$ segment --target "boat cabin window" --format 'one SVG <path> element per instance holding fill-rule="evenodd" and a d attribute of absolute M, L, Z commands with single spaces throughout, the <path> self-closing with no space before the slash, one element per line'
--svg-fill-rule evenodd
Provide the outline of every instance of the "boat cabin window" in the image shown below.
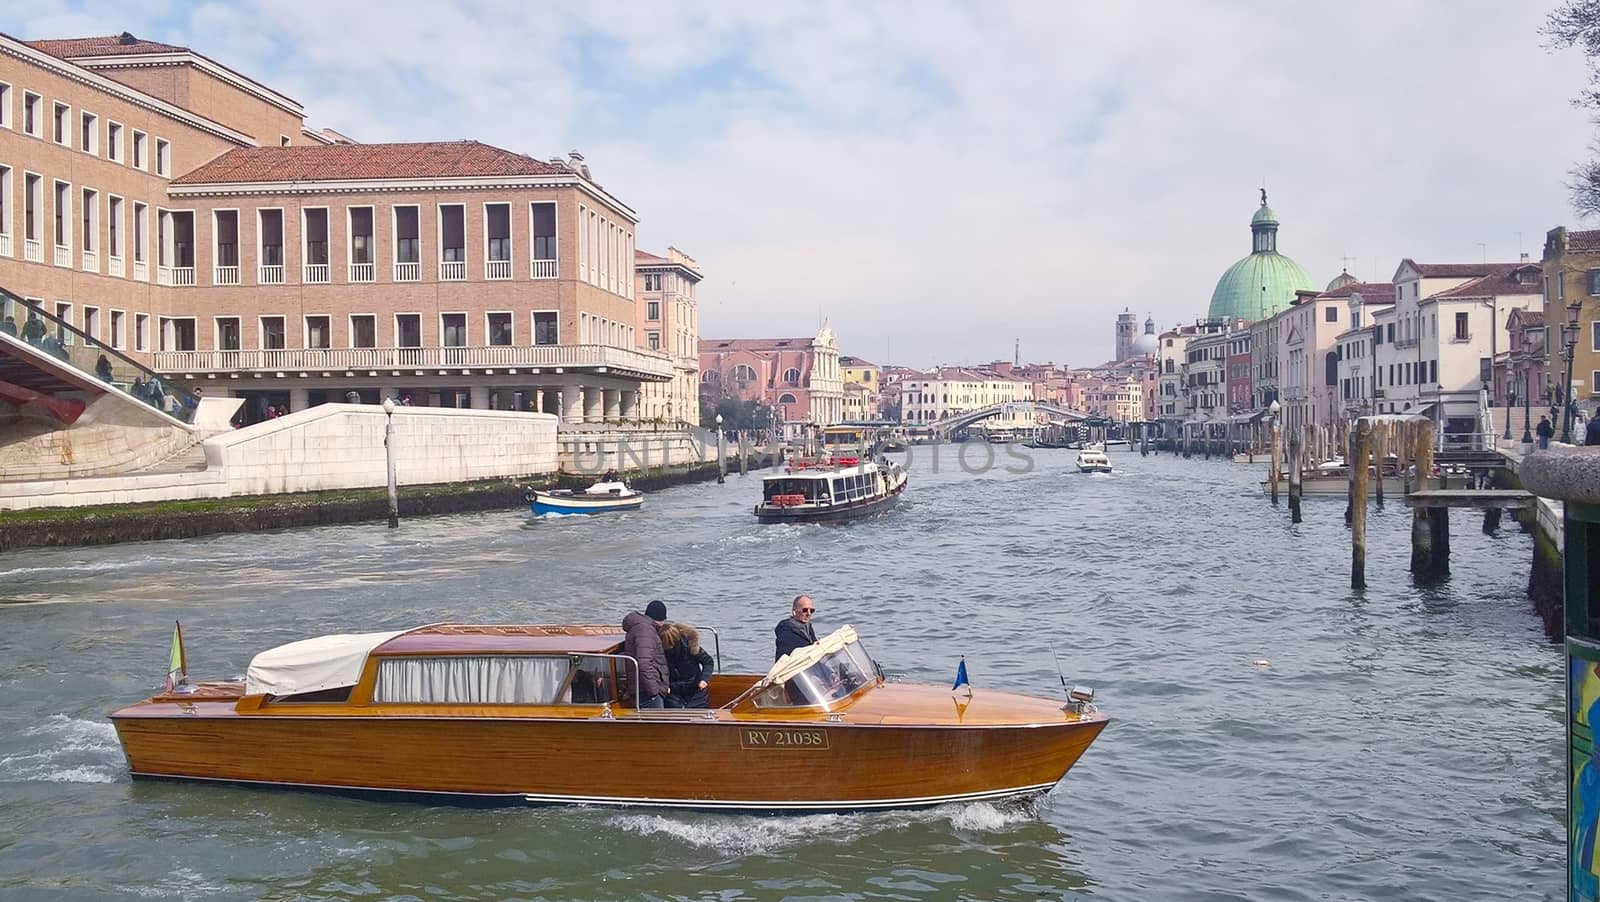
<path fill-rule="evenodd" d="M 764 501 L 773 503 L 774 498 L 781 497 L 791 499 L 795 496 L 800 496 L 806 502 L 814 502 L 818 500 L 818 495 L 825 487 L 822 481 L 815 479 L 784 478 L 766 480 L 763 485 Z"/>
<path fill-rule="evenodd" d="M 270 698 L 268 704 L 299 703 L 340 703 L 347 702 L 353 687 L 345 686 L 283 696 L 274 696 Z"/>
<path fill-rule="evenodd" d="M 754 697 L 755 704 L 761 708 L 818 707 L 828 708 L 834 703 L 847 698 L 863 687 L 878 680 L 878 668 L 874 661 L 858 643 L 852 643 L 828 655 L 783 683 L 775 684 L 757 693 Z"/>
<path fill-rule="evenodd" d="M 429 704 L 565 704 L 570 697 L 574 663 L 581 656 L 557 655 L 442 655 L 411 657 L 385 657 L 380 660 L 373 697 L 374 703 Z"/>

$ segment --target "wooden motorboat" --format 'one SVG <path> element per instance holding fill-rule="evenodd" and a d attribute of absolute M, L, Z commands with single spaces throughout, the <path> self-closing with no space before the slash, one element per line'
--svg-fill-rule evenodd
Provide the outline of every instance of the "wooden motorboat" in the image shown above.
<path fill-rule="evenodd" d="M 1025 797 L 1050 790 L 1108 723 L 1087 690 L 1073 690 L 1068 703 L 992 690 L 889 683 L 849 626 L 783 658 L 764 674 L 717 674 L 711 679 L 709 709 L 638 709 L 634 660 L 621 654 L 623 635 L 616 627 L 434 624 L 409 630 L 326 636 L 283 645 L 255 656 L 243 681 L 184 683 L 110 714 L 133 776 L 398 795 L 433 800 L 630 805 L 781 811 L 918 807 L 960 801 Z M 662 777 L 661 764 L 688 754 L 696 763 Z"/>
<path fill-rule="evenodd" d="M 1081 473 L 1111 473 L 1113 469 L 1110 461 L 1104 450 L 1096 446 L 1089 446 L 1080 451 L 1076 460 L 1077 469 Z"/>
<path fill-rule="evenodd" d="M 784 472 L 763 477 L 763 500 L 754 507 L 754 514 L 760 522 L 823 522 L 853 519 L 886 510 L 894 505 L 907 485 L 907 474 L 900 464 L 883 459 L 874 461 L 850 457 L 828 457 L 816 459 L 796 459 L 789 462 Z"/>
<path fill-rule="evenodd" d="M 642 508 L 644 495 L 619 481 L 604 481 L 596 483 L 583 492 L 568 490 L 528 490 L 524 496 L 534 515 L 553 514 L 584 514 L 637 509 Z"/>

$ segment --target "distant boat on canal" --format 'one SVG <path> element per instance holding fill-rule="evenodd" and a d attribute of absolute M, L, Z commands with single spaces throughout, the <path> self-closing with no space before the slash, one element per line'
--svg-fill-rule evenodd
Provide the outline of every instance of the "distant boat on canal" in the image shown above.
<path fill-rule="evenodd" d="M 528 490 L 524 497 L 534 515 L 555 514 L 587 514 L 641 509 L 645 496 L 620 481 L 603 481 L 596 483 L 583 492 L 575 492 L 571 490 Z"/>
<path fill-rule="evenodd" d="M 890 683 L 849 625 L 780 659 L 764 674 L 715 673 L 708 681 L 708 708 L 641 708 L 635 659 L 623 654 L 623 632 L 611 626 L 446 624 L 397 631 L 325 636 L 294 642 L 255 655 L 242 681 L 182 683 L 110 715 L 134 778 L 211 781 L 473 803 L 590 804 L 784 812 L 926 807 L 945 803 L 1029 797 L 1051 790 L 1109 722 L 1092 704 L 1092 689 L 1073 689 L 1067 702 L 985 689 Z M 696 764 L 666 780 L 647 778 L 687 753 Z M 174 660 L 186 660 L 176 639 Z"/>
<path fill-rule="evenodd" d="M 1114 471 L 1109 458 L 1100 447 L 1091 445 L 1080 451 L 1076 460 L 1077 469 L 1081 473 L 1110 473 Z"/>
<path fill-rule="evenodd" d="M 900 464 L 883 459 L 876 461 L 837 456 L 817 459 L 796 459 L 790 462 L 783 473 L 765 476 L 763 480 L 763 500 L 755 506 L 754 515 L 762 523 L 840 521 L 863 517 L 891 508 L 906 488 L 908 475 Z"/>

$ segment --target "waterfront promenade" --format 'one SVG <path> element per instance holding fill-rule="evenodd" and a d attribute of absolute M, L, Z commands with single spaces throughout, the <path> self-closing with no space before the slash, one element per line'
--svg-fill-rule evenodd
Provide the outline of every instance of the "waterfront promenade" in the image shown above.
<path fill-rule="evenodd" d="M 0 553 L 0 679 L 11 699 L 0 716 L 0 828 L 18 840 L 0 850 L 0 896 L 22 898 L 192 898 L 389 896 L 659 898 L 897 895 L 908 898 L 1508 899 L 1558 897 L 1563 881 L 1562 653 L 1546 640 L 1524 594 L 1530 538 L 1516 530 L 1457 529 L 1449 579 L 1417 589 L 1407 575 L 1410 512 L 1398 502 L 1370 514 L 1369 591 L 1351 593 L 1341 499 L 1308 499 L 1301 525 L 1260 495 L 1260 468 L 1118 452 L 1111 477 L 1071 474 L 1073 451 L 1031 451 L 1032 473 L 996 449 L 997 470 L 969 475 L 946 446 L 933 473 L 931 448 L 916 447 L 902 507 L 883 517 L 835 528 L 760 527 L 750 517 L 759 477 L 658 491 L 640 514 L 529 523 L 522 509 L 411 519 L 395 532 L 378 523 L 85 549 Z M 1068 680 L 1093 685 L 1113 724 L 1058 789 L 1033 808 L 955 807 L 926 812 L 774 818 L 578 809 L 458 810 L 221 787 L 130 783 L 105 712 L 158 686 L 173 618 L 182 618 L 195 674 L 237 674 L 256 650 L 319 632 L 403 626 L 441 619 L 609 622 L 659 596 L 674 616 L 718 628 L 729 667 L 758 668 L 771 659 L 771 628 L 798 590 L 817 600 L 819 626 L 854 625 L 893 679 L 944 682 L 964 654 L 975 687 L 1056 693 L 1055 647 Z M 672 780 L 696 763 L 689 751 L 640 780 Z"/>

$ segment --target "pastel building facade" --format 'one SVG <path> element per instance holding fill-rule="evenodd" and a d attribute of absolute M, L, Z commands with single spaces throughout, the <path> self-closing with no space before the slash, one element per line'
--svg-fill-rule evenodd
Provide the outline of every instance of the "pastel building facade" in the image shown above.
<path fill-rule="evenodd" d="M 409 398 L 413 404 L 551 412 L 569 423 L 638 417 L 642 385 L 673 380 L 675 367 L 667 353 L 638 348 L 633 236 L 638 214 L 597 182 L 580 154 L 543 160 L 472 141 L 364 145 L 307 126 L 299 103 L 198 53 L 125 35 L 27 43 L 0 34 L 0 285 L 146 367 L 206 388 L 207 394 L 244 398 L 244 419 L 254 422 L 268 406 L 298 409 L 326 400 Z"/>
<path fill-rule="evenodd" d="M 642 384 L 641 417 L 669 422 L 698 420 L 699 337 L 697 287 L 703 277 L 695 260 L 677 249 L 669 247 L 665 257 L 639 251 L 634 254 L 638 321 L 636 334 L 643 350 L 668 354 L 672 362 L 673 375 L 670 381 Z"/>
<path fill-rule="evenodd" d="M 824 426 L 844 422 L 844 394 L 837 340 L 831 328 L 825 325 L 811 338 L 749 339 L 700 339 L 699 344 L 699 397 L 714 401 L 726 397 L 756 401 L 773 409 L 785 424 Z"/>

